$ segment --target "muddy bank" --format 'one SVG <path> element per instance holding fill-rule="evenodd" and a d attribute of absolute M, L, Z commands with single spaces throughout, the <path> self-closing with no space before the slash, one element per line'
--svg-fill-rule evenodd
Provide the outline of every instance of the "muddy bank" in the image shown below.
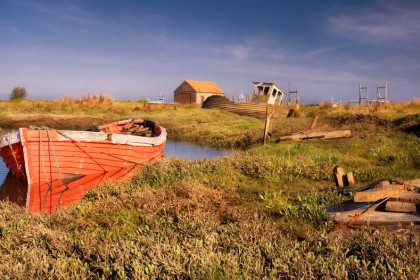
<path fill-rule="evenodd" d="M 0 118 L 0 128 L 7 129 L 16 129 L 20 127 L 27 127 L 31 125 L 36 126 L 45 126 L 50 128 L 68 130 L 88 130 L 94 128 L 99 125 L 118 120 L 113 117 L 101 116 L 103 117 L 79 116 L 51 115 L 37 115 L 15 114 L 11 114 Z"/>
<path fill-rule="evenodd" d="M 369 126 L 380 130 L 387 129 L 391 131 L 399 131 L 407 133 L 414 134 L 420 137 L 420 114 L 411 114 L 401 118 L 394 120 L 390 120 L 379 116 L 374 114 L 347 114 L 343 115 L 330 118 L 329 121 L 339 127 L 347 126 L 348 127 L 354 128 L 358 126 Z"/>

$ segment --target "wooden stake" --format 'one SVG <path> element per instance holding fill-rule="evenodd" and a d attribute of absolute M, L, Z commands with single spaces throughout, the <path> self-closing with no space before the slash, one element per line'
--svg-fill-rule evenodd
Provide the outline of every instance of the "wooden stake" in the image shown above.
<path fill-rule="evenodd" d="M 343 177 L 344 185 L 345 186 L 351 187 L 355 185 L 355 182 L 354 177 L 352 172 L 350 172 L 346 173 Z"/>
<path fill-rule="evenodd" d="M 336 185 L 337 188 L 343 188 L 344 186 L 343 178 L 344 172 L 342 167 L 340 166 L 336 166 L 333 168 L 333 172 Z"/>
<path fill-rule="evenodd" d="M 311 125 L 309 129 L 313 129 L 315 126 L 319 117 L 319 113 L 316 113 L 313 118 Z"/>
<path fill-rule="evenodd" d="M 263 140 L 265 146 L 267 142 L 267 139 L 269 131 L 271 119 L 273 115 L 275 110 L 274 106 L 267 106 L 266 113 L 266 119 L 265 124 Z"/>

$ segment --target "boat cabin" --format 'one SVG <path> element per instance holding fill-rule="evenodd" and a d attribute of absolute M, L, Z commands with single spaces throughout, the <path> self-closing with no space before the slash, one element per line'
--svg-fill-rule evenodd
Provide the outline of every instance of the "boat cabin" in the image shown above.
<path fill-rule="evenodd" d="M 252 103 L 256 103 L 277 104 L 281 104 L 283 99 L 284 93 L 282 90 L 273 83 L 265 82 L 253 82 L 254 86 L 254 91 L 251 100 Z"/>

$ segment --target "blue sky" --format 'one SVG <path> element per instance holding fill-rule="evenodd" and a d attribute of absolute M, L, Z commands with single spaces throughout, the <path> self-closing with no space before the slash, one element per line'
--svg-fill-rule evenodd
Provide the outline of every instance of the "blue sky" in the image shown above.
<path fill-rule="evenodd" d="M 57 99 L 66 96 L 77 98 L 88 92 L 95 94 L 104 93 L 117 100 L 157 99 L 162 92 L 167 100 L 172 101 L 174 91 L 185 79 L 215 82 L 229 96 L 252 93 L 252 81 L 274 82 L 287 91 L 290 82 L 291 90 L 298 89 L 303 103 L 314 103 L 333 98 L 337 100 L 357 99 L 359 82 L 368 87 L 370 97 L 374 98 L 377 87 L 387 82 L 390 100 L 405 101 L 420 97 L 420 2 L 416 0 L 364 0 L 287 1 L 281 0 L 209 0 L 205 1 L 161 0 L 128 1 L 90 0 L 65 0 L 48 1 L 0 0 L 0 99 L 8 99 L 14 86 L 24 86 L 27 90 L 29 99 Z"/>

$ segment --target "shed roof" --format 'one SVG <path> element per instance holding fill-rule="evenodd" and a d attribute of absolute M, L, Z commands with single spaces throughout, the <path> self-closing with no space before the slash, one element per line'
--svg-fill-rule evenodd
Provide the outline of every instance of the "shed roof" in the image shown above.
<path fill-rule="evenodd" d="M 187 83 L 197 92 L 213 93 L 220 94 L 224 94 L 224 93 L 215 83 L 211 82 L 196 81 L 190 80 L 185 80 L 186 84 Z"/>

